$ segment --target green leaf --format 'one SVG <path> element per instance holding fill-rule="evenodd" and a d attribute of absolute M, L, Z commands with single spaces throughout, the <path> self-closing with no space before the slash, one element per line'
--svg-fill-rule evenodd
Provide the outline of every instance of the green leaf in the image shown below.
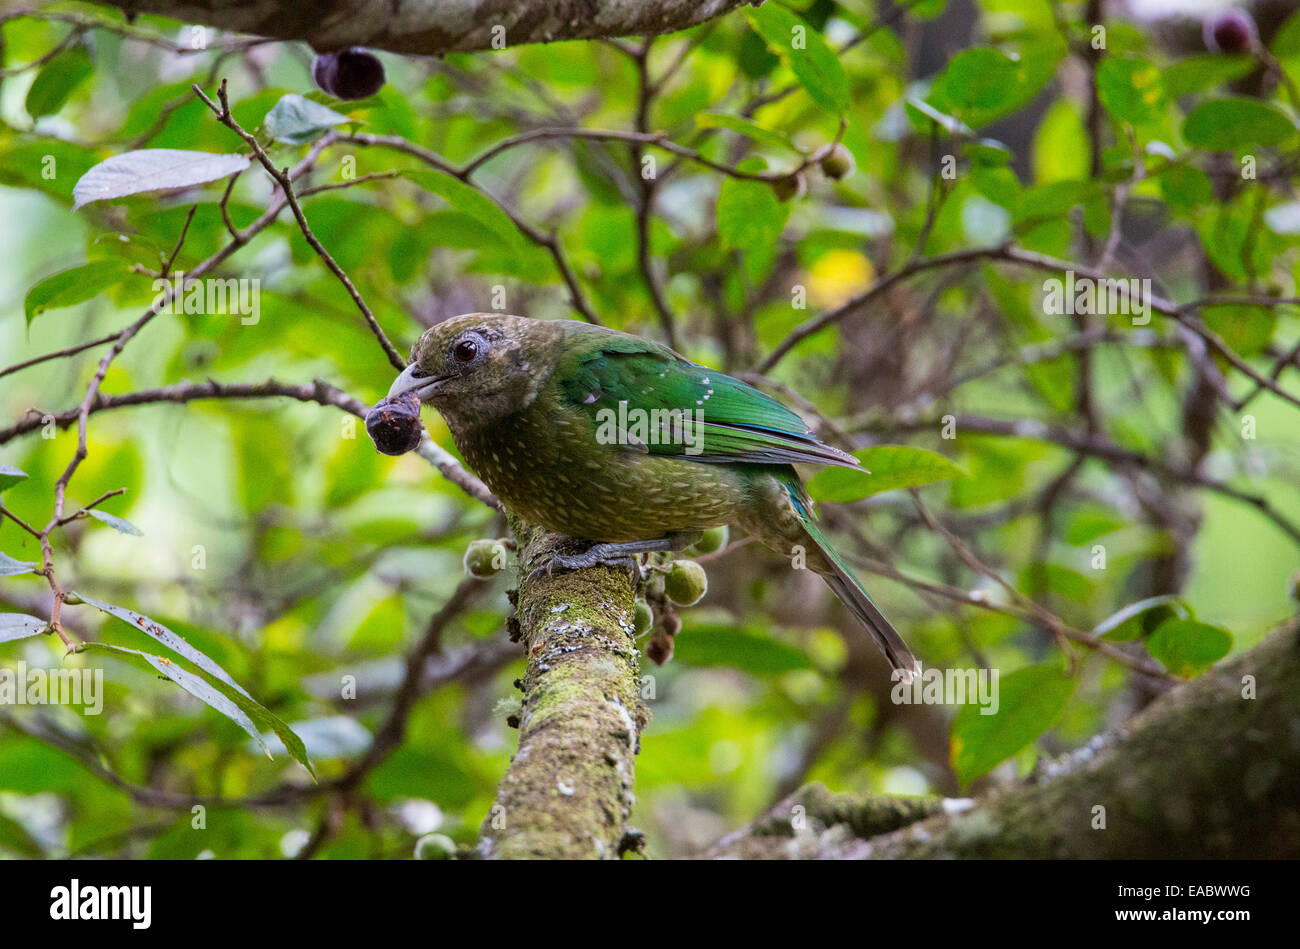
<path fill-rule="evenodd" d="M 46 855 L 41 846 L 28 832 L 21 824 L 0 813 L 0 849 L 5 849 L 24 857 L 33 858 L 40 858 Z"/>
<path fill-rule="evenodd" d="M 727 114 L 707 112 L 695 116 L 696 127 L 700 129 L 722 128 L 745 136 L 761 144 L 801 156 L 803 152 L 783 135 L 765 128 L 751 120 Z"/>
<path fill-rule="evenodd" d="M 1076 546 L 1082 546 L 1104 535 L 1124 527 L 1127 522 L 1116 513 L 1108 509 L 1093 507 L 1082 507 L 1070 513 L 1065 532 L 1066 543 Z"/>
<path fill-rule="evenodd" d="M 74 210 L 94 201 L 107 200 L 145 192 L 186 188 L 228 177 L 247 168 L 251 162 L 248 156 L 237 154 L 214 154 L 205 152 L 170 149 L 142 149 L 115 155 L 94 166 L 79 179 L 73 190 Z"/>
<path fill-rule="evenodd" d="M 48 631 L 48 621 L 25 614 L 13 613 L 0 613 L 0 642 L 8 642 L 38 635 Z"/>
<path fill-rule="evenodd" d="M 981 706 L 970 704 L 962 706 L 954 718 L 951 735 L 951 762 L 960 782 L 965 786 L 1033 742 L 1058 720 L 1073 692 L 1074 680 L 1063 672 L 1058 665 L 1049 663 L 1025 668 L 998 678 L 998 711 L 991 715 L 981 714 Z"/>
<path fill-rule="evenodd" d="M 1300 54 L 1300 11 L 1291 15 L 1276 32 L 1271 43 L 1271 50 L 1278 58 L 1288 58 Z"/>
<path fill-rule="evenodd" d="M 1173 674 L 1188 678 L 1193 677 L 1226 655 L 1230 651 L 1232 644 L 1232 634 L 1221 628 L 1189 619 L 1170 619 L 1161 624 L 1146 641 L 1149 653 L 1158 660 Z"/>
<path fill-rule="evenodd" d="M 98 260 L 50 275 L 39 282 L 29 290 L 24 300 L 24 309 L 28 325 L 37 316 L 47 310 L 73 306 L 89 300 L 128 277 L 130 273 L 120 260 Z"/>
<path fill-rule="evenodd" d="M 1208 177 L 1201 169 L 1175 164 L 1155 178 L 1160 184 L 1162 193 L 1166 201 L 1176 208 L 1193 211 L 1214 201 L 1213 188 Z"/>
<path fill-rule="evenodd" d="M 248 695 L 219 665 L 169 629 L 130 609 L 102 602 L 83 594 L 77 594 L 86 603 L 112 615 L 138 629 L 168 648 L 192 662 L 199 668 L 209 673 L 246 696 Z"/>
<path fill-rule="evenodd" d="M 1164 112 L 1166 103 L 1161 71 L 1149 61 L 1135 58 L 1104 57 L 1097 68 L 1097 90 L 1099 98 L 1108 111 L 1118 119 L 1136 126 L 1144 125 L 1158 120 Z"/>
<path fill-rule="evenodd" d="M 143 532 L 133 524 L 119 517 L 93 508 L 88 514 L 120 532 L 128 535 L 143 536 Z"/>
<path fill-rule="evenodd" d="M 1163 82 L 1166 94 L 1171 99 L 1176 99 L 1189 93 L 1207 90 L 1243 77 L 1259 66 L 1254 56 L 1242 55 L 1205 54 L 1186 58 L 1175 63 L 1163 70 Z"/>
<path fill-rule="evenodd" d="M 169 659 L 128 648 L 100 642 L 88 642 L 79 647 L 85 651 L 101 651 L 136 657 L 143 660 L 150 666 L 193 696 L 216 710 L 236 723 L 255 740 L 269 758 L 273 756 L 254 723 L 231 698 L 201 677 L 184 669 Z"/>
<path fill-rule="evenodd" d="M 232 704 L 251 727 L 255 723 L 252 731 L 237 718 L 230 715 L 265 748 L 259 729 L 272 732 L 280 739 L 291 755 L 316 778 L 316 773 L 302 740 L 279 718 L 255 700 L 216 663 L 174 632 L 132 610 L 100 602 L 84 595 L 77 594 L 87 603 L 109 613 L 140 630 L 197 666 L 198 682 L 217 692 L 225 701 L 226 705 Z M 142 656 L 171 679 L 171 671 L 180 670 L 190 678 L 178 683 L 204 701 L 209 699 L 190 690 L 196 674 L 186 672 L 174 663 L 135 651 L 105 644 L 87 644 L 102 645 Z M 225 713 L 222 706 L 213 705 Z M 166 669 L 160 667 L 159 663 L 166 664 Z"/>
<path fill-rule="evenodd" d="M 740 249 L 772 247 L 779 239 L 790 213 L 790 204 L 779 200 L 768 185 L 755 181 L 727 178 L 722 183 L 716 208 L 718 237 L 723 247 Z"/>
<path fill-rule="evenodd" d="M 1256 355 L 1266 349 L 1274 334 L 1277 324 L 1277 308 L 1239 304 L 1216 304 L 1203 307 L 1201 313 L 1204 324 L 1221 337 L 1226 344 L 1242 356 Z"/>
<path fill-rule="evenodd" d="M 1274 146 L 1289 141 L 1295 134 L 1295 126 L 1287 116 L 1274 106 L 1253 98 L 1233 97 L 1203 102 L 1189 115 L 1183 124 L 1183 138 L 1193 147 L 1216 151 L 1240 152 L 1256 146 Z"/>
<path fill-rule="evenodd" d="M 521 244 L 520 234 L 512 219 L 494 202 L 476 189 L 445 173 L 433 170 L 405 171 L 406 177 L 426 190 L 441 197 L 454 209 L 470 216 L 487 227 L 511 248 L 518 248 Z"/>
<path fill-rule="evenodd" d="M 1013 157 L 1010 148 L 1003 143 L 995 139 L 985 137 L 966 142 L 965 149 L 966 153 L 976 165 L 993 166 L 998 167 L 1007 165 Z"/>
<path fill-rule="evenodd" d="M 1023 54 L 1018 58 L 1013 58 L 999 50 L 988 47 L 978 47 L 965 50 L 955 55 L 935 81 L 926 100 L 941 113 L 954 116 L 973 128 L 978 128 L 1016 111 L 1034 98 L 1054 73 L 1059 56 L 1054 47 L 1045 46 L 1043 50 L 1032 56 Z"/>
<path fill-rule="evenodd" d="M 309 754 L 319 760 L 324 759 L 336 760 L 356 757 L 366 752 L 373 745 L 373 735 L 353 717 L 346 715 L 337 715 L 296 722 L 291 734 L 301 739 L 303 754 Z M 272 753 L 288 752 L 302 762 L 300 755 L 288 750 L 277 733 L 269 730 L 263 736 Z"/>
<path fill-rule="evenodd" d="M 0 577 L 19 575 L 34 572 L 39 568 L 39 564 L 19 561 L 12 558 L 0 552 Z"/>
<path fill-rule="evenodd" d="M 1057 564 L 1042 562 L 1034 562 L 1025 566 L 1020 574 L 1020 583 L 1030 592 L 1050 592 L 1077 602 L 1087 601 L 1092 592 L 1092 585 L 1088 578 L 1079 572 Z"/>
<path fill-rule="evenodd" d="M 789 64 L 796 77 L 812 99 L 824 108 L 835 114 L 843 113 L 849 107 L 849 82 L 839 58 L 827 45 L 819 32 L 801 18 L 773 1 L 757 9 L 747 11 L 751 24 L 767 43 L 769 48 Z"/>
<path fill-rule="evenodd" d="M 25 101 L 26 110 L 33 120 L 56 113 L 62 108 L 73 91 L 92 74 L 94 68 L 88 51 L 84 46 L 78 45 L 57 55 L 42 67 L 29 89 Z"/>
<path fill-rule="evenodd" d="M 886 491 L 923 485 L 969 475 L 965 469 L 937 453 L 907 446 L 876 446 L 853 453 L 867 471 L 839 467 L 826 469 L 814 476 L 807 484 L 808 493 L 816 500 L 838 502 L 853 501 Z"/>
<path fill-rule="evenodd" d="M 293 145 L 301 145 L 310 142 L 334 126 L 352 121 L 347 117 L 321 104 L 297 94 L 291 94 L 282 97 L 265 117 L 264 124 L 265 131 L 274 140 Z"/>
<path fill-rule="evenodd" d="M 941 111 L 926 101 L 910 97 L 904 104 L 905 110 L 915 126 L 922 131 L 927 131 L 931 121 L 952 135 L 962 138 L 974 138 L 975 131 L 959 119 Z"/>
<path fill-rule="evenodd" d="M 739 629 L 732 625 L 714 624 L 687 625 L 674 640 L 674 657 L 676 661 L 696 666 L 715 666 L 735 668 L 757 675 L 771 675 L 796 670 L 813 669 L 814 665 L 808 656 L 800 649 L 755 630 Z"/>
<path fill-rule="evenodd" d="M 1138 638 L 1142 632 L 1142 626 L 1131 621 L 1154 610 L 1159 610 L 1163 613 L 1174 612 L 1181 618 L 1186 619 L 1190 617 L 1190 611 L 1177 595 L 1166 594 L 1147 598 L 1129 604 L 1105 619 L 1093 629 L 1093 633 L 1111 641 L 1127 641 Z"/>
<path fill-rule="evenodd" d="M 8 465 L 0 465 L 0 493 L 28 478 L 26 473 L 15 467 Z"/>

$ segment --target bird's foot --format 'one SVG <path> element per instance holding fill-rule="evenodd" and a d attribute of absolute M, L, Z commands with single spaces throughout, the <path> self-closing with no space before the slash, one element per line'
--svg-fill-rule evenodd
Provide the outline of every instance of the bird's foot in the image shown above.
<path fill-rule="evenodd" d="M 590 542 L 574 539 L 573 544 L 588 544 L 585 549 L 570 553 L 554 549 L 545 562 L 532 569 L 525 580 L 530 581 L 542 575 L 551 576 L 557 572 L 568 572 L 601 565 L 626 568 L 635 583 L 644 577 L 638 556 L 643 553 L 681 550 L 698 540 L 701 532 L 673 532 L 661 538 L 618 543 Z"/>

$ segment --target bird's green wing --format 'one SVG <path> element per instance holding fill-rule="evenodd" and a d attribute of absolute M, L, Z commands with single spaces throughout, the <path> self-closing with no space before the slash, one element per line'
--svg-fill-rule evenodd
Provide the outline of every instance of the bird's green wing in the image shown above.
<path fill-rule="evenodd" d="M 808 463 L 861 467 L 852 456 L 819 442 L 802 418 L 779 402 L 735 378 L 688 361 L 666 347 L 631 335 L 608 332 L 587 332 L 557 366 L 556 377 L 561 395 L 570 405 L 589 412 L 597 424 L 597 435 L 635 451 L 675 455 L 698 462 L 771 464 Z"/>

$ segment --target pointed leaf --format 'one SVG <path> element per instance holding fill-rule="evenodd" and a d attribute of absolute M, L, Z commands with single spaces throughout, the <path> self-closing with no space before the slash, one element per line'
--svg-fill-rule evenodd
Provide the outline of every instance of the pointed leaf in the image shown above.
<path fill-rule="evenodd" d="M 521 243 L 519 232 L 510 217 L 490 199 L 472 187 L 445 173 L 431 170 L 406 171 L 406 177 L 428 191 L 441 197 L 454 209 L 468 215 L 487 227 L 511 248 L 518 248 Z"/>
<path fill-rule="evenodd" d="M 163 645 L 192 662 L 201 669 L 242 693 L 246 697 L 250 696 L 215 662 L 174 632 L 133 610 L 102 602 L 83 594 L 78 594 L 84 602 L 112 615 L 140 630 Z"/>
<path fill-rule="evenodd" d="M 0 465 L 0 492 L 12 487 L 29 477 L 26 473 L 15 467 L 7 465 Z"/>
<path fill-rule="evenodd" d="M 122 533 L 137 536 L 143 536 L 143 532 L 133 524 L 119 517 L 93 508 L 88 514 Z"/>
<path fill-rule="evenodd" d="M 19 575 L 34 572 L 39 568 L 39 564 L 19 561 L 0 552 L 0 577 Z"/>
<path fill-rule="evenodd" d="M 1189 115 L 1183 124 L 1183 135 L 1190 146 L 1217 151 L 1244 151 L 1258 145 L 1272 146 L 1286 142 L 1294 136 L 1296 128 L 1292 121 L 1276 107 L 1257 99 L 1245 97 L 1234 97 L 1203 102 Z"/>
<path fill-rule="evenodd" d="M 959 477 L 969 477 L 965 469 L 937 453 L 906 446 L 875 446 L 853 453 L 867 471 L 844 468 L 827 469 L 814 476 L 807 485 L 810 496 L 817 500 L 840 502 L 856 500 L 889 490 L 918 486 Z"/>
<path fill-rule="evenodd" d="M 203 152 L 171 149 L 144 149 L 124 153 L 111 157 L 91 168 L 76 184 L 73 191 L 75 210 L 91 202 L 153 191 L 184 188 L 225 178 L 248 167 L 250 162 L 249 156 L 236 154 L 215 154 Z"/>
<path fill-rule="evenodd" d="M 310 753 L 318 758 L 335 760 L 355 757 L 369 750 L 373 743 L 373 735 L 353 717 L 345 715 L 336 715 L 296 722 L 290 735 L 301 739 L 304 755 Z M 274 754 L 286 751 L 310 769 L 311 765 L 285 746 L 283 741 L 275 731 L 266 731 L 263 737 Z"/>
<path fill-rule="evenodd" d="M 49 625 L 48 621 L 25 614 L 13 613 L 0 613 L 0 642 L 9 642 L 38 635 L 47 631 Z"/>
<path fill-rule="evenodd" d="M 293 145 L 305 144 L 315 139 L 333 126 L 353 121 L 347 117 L 321 104 L 297 94 L 288 94 L 281 98 L 266 116 L 264 124 L 265 130 L 274 140 Z"/>
<path fill-rule="evenodd" d="M 259 731 L 252 721 L 233 700 L 201 677 L 188 671 L 169 659 L 128 648 L 100 642 L 84 643 L 81 649 L 88 651 L 104 651 L 137 657 L 143 660 L 165 677 L 174 682 L 187 692 L 235 722 L 257 742 L 268 757 L 272 756 Z"/>
<path fill-rule="evenodd" d="M 120 260 L 98 260 L 76 267 L 55 273 L 43 279 L 29 290 L 24 300 L 25 315 L 29 325 L 35 317 L 46 310 L 72 306 L 93 298 L 106 289 L 123 281 L 130 273 Z"/>
<path fill-rule="evenodd" d="M 800 149 L 780 133 L 764 128 L 754 121 L 729 114 L 707 112 L 695 116 L 695 125 L 701 129 L 722 128 L 745 136 L 761 144 L 798 155 L 802 156 Z"/>
<path fill-rule="evenodd" d="M 688 625 L 675 640 L 674 660 L 696 666 L 720 666 L 739 669 L 757 675 L 774 675 L 790 671 L 816 668 L 807 654 L 797 647 L 777 639 L 760 629 L 738 629 L 732 624 L 703 623 Z"/>
<path fill-rule="evenodd" d="M 80 44 L 57 55 L 43 66 L 28 90 L 25 102 L 26 110 L 33 120 L 56 113 L 61 110 L 69 97 L 79 85 L 92 75 L 94 67 L 87 49 Z"/>
<path fill-rule="evenodd" d="M 84 601 L 129 623 L 195 664 L 198 673 L 188 673 L 192 679 L 197 675 L 199 681 L 206 684 L 236 708 L 251 724 L 255 723 L 258 741 L 263 744 L 260 730 L 270 731 L 277 735 L 293 757 L 316 778 L 316 773 L 302 740 L 279 718 L 255 700 L 216 663 L 172 631 L 132 610 L 103 603 L 87 596 L 78 594 Z M 162 659 L 170 671 L 181 668 L 168 660 Z M 189 691 L 188 685 L 181 683 Z"/>
<path fill-rule="evenodd" d="M 7 849 L 22 856 L 32 858 L 40 858 L 45 856 L 45 852 L 41 845 L 35 840 L 21 824 L 0 813 L 0 849 Z"/>
<path fill-rule="evenodd" d="M 803 19 L 775 2 L 746 12 L 753 27 L 763 37 L 770 49 L 788 63 L 801 84 L 813 100 L 832 113 L 841 114 L 849 106 L 849 85 L 846 73 L 838 57 L 828 46 L 820 33 Z"/>
<path fill-rule="evenodd" d="M 975 134 L 974 130 L 957 118 L 941 111 L 922 99 L 910 98 L 905 101 L 904 106 L 910 118 L 919 129 L 928 130 L 928 124 L 925 120 L 933 122 L 952 135 L 963 138 L 974 138 Z"/>
<path fill-rule="evenodd" d="M 1172 673 L 1187 678 L 1194 677 L 1227 654 L 1232 647 L 1232 637 L 1229 632 L 1219 627 L 1187 619 L 1170 619 L 1161 624 L 1147 640 L 1148 651 Z"/>
<path fill-rule="evenodd" d="M 1114 641 L 1123 641 L 1135 638 L 1140 634 L 1140 629 L 1125 631 L 1121 629 L 1130 620 L 1156 608 L 1167 606 L 1181 618 L 1186 619 L 1190 617 L 1190 613 L 1179 597 L 1171 594 L 1166 594 L 1148 598 L 1129 604 L 1105 619 L 1094 627 L 1093 633 Z"/>
<path fill-rule="evenodd" d="M 959 781 L 965 786 L 1033 742 L 1057 721 L 1073 692 L 1074 681 L 1054 663 L 1023 668 L 999 679 L 997 713 L 989 715 L 980 713 L 986 710 L 975 704 L 962 705 L 954 718 L 951 735 L 951 760 Z"/>

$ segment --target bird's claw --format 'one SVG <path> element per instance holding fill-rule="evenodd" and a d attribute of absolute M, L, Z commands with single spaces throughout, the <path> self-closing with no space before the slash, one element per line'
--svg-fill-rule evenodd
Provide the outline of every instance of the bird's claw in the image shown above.
<path fill-rule="evenodd" d="M 634 581 L 642 578 L 641 566 L 636 556 L 631 554 L 619 553 L 616 548 L 611 551 L 611 545 L 597 543 L 580 552 L 570 554 L 557 551 L 552 552 L 545 562 L 532 569 L 526 577 L 526 581 L 532 581 L 541 576 L 551 577 L 557 572 L 570 572 L 600 565 L 626 568 Z"/>

